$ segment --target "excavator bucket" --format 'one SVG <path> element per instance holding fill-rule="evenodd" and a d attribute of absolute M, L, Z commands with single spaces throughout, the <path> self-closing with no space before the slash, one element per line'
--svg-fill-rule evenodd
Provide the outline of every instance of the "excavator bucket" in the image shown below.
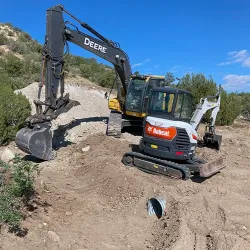
<path fill-rule="evenodd" d="M 50 130 L 51 124 L 49 123 L 44 123 L 42 124 L 37 124 L 32 128 L 27 127 L 20 130 L 18 132 L 16 136 L 16 140 L 15 141 L 18 147 L 25 152 L 34 156 L 37 158 L 44 160 L 52 160 L 54 157 L 52 150 L 52 134 Z"/>
<path fill-rule="evenodd" d="M 215 149 L 219 151 L 221 146 L 222 138 L 222 136 L 221 135 L 206 133 L 204 137 L 203 138 L 204 143 L 206 147 Z"/>
<path fill-rule="evenodd" d="M 15 142 L 18 147 L 19 148 L 25 152 L 30 154 L 37 158 L 44 160 L 50 160 L 54 159 L 54 156 L 52 148 L 52 133 L 50 130 L 51 126 L 51 122 L 42 122 L 44 123 L 39 123 L 35 124 L 33 128 L 27 127 L 23 128 L 16 133 L 16 138 Z M 61 114 L 67 112 L 72 108 L 81 104 L 77 101 L 73 100 L 69 100 L 69 101 L 64 103 L 61 107 L 54 112 L 54 118 L 58 117 Z"/>

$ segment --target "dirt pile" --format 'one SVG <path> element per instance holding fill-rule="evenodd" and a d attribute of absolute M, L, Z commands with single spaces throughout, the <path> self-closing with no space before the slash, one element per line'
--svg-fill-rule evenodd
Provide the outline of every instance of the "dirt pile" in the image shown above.
<path fill-rule="evenodd" d="M 3 248 L 15 249 L 18 245 L 18 249 L 114 249 L 155 249 L 157 243 L 154 237 L 160 234 L 166 223 L 172 228 L 172 232 L 168 231 L 168 242 L 175 241 L 177 234 L 179 212 L 172 205 L 170 200 L 167 206 L 168 214 L 171 210 L 172 215 L 160 221 L 155 216 L 149 217 L 147 213 L 146 204 L 148 199 L 155 196 L 161 196 L 161 189 L 156 188 L 161 179 L 121 165 L 121 158 L 124 151 L 129 149 L 127 143 L 101 134 L 88 137 L 83 143 L 59 150 L 56 161 L 41 163 L 42 174 L 37 181 L 41 196 L 48 202 L 49 206 L 44 208 L 40 208 L 36 211 L 24 222 L 24 226 L 30 229 L 28 235 L 24 238 L 9 242 L 8 234 L 4 234 L 3 243 Z M 89 145 L 87 153 L 81 150 Z M 161 244 L 166 244 L 164 239 Z"/>
<path fill-rule="evenodd" d="M 97 133 L 101 131 L 105 131 L 106 127 L 106 121 L 109 114 L 108 104 L 108 100 L 104 98 L 105 90 L 101 89 L 94 84 L 86 80 L 80 84 L 76 85 L 76 81 L 82 81 L 82 79 L 74 78 L 67 80 L 75 84 L 66 84 L 65 89 L 65 94 L 69 92 L 70 99 L 79 101 L 80 105 L 72 108 L 69 112 L 61 114 L 57 119 L 52 121 L 52 128 L 56 138 L 55 145 L 60 146 L 71 143 L 75 143 L 79 142 L 83 139 L 88 135 Z M 22 93 L 29 99 L 32 106 L 32 114 L 36 113 L 35 112 L 35 106 L 33 100 L 37 98 L 38 87 L 38 83 L 33 83 L 25 88 L 17 91 Z M 44 100 L 44 89 L 43 87 L 41 96 L 41 100 Z"/>

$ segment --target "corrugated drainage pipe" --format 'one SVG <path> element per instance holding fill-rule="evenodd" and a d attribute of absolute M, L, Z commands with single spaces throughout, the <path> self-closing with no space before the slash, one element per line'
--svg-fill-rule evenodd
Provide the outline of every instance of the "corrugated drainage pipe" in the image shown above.
<path fill-rule="evenodd" d="M 153 198 L 149 199 L 149 200 L 147 204 L 148 215 L 151 216 L 154 214 L 156 215 L 158 219 L 162 217 L 164 215 L 166 206 L 166 200 L 162 198 Z"/>

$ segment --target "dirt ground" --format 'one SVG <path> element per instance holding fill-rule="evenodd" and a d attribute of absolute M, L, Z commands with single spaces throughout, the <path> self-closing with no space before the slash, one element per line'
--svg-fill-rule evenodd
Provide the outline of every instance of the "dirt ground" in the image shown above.
<path fill-rule="evenodd" d="M 22 224 L 30 230 L 25 237 L 17 237 L 3 229 L 0 235 L 0 249 L 33 249 L 106 250 L 148 249 L 161 250 L 171 249 L 176 250 L 205 250 L 250 249 L 250 200 L 249 196 L 250 184 L 249 179 L 250 123 L 238 120 L 233 126 L 217 128 L 217 133 L 224 137 L 220 153 L 210 150 L 198 150 L 198 154 L 212 158 L 220 156 L 224 159 L 225 168 L 219 173 L 206 180 L 194 178 L 187 181 L 177 180 L 147 174 L 137 169 L 125 167 L 121 162 L 123 154 L 130 150 L 129 143 L 138 143 L 140 137 L 125 132 L 120 140 L 105 136 L 106 125 L 105 120 L 109 112 L 106 101 L 101 91 L 79 87 L 83 91 L 71 86 L 72 96 L 81 102 L 81 106 L 76 107 L 63 116 L 55 124 L 58 149 L 56 158 L 49 162 L 40 162 L 41 173 L 37 180 L 37 189 L 42 200 L 47 202 L 47 206 L 38 206 Z M 165 215 L 159 219 L 154 215 L 150 217 L 147 213 L 147 201 L 153 197 L 163 197 L 166 201 Z M 22 91 L 31 95 L 35 85 L 29 87 Z M 67 133 L 64 139 L 61 133 Z M 64 127 L 57 127 L 62 123 Z"/>

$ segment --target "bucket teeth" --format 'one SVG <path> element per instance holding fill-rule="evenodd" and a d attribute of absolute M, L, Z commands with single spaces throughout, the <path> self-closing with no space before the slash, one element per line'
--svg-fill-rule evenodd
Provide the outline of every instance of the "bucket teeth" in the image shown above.
<path fill-rule="evenodd" d="M 52 150 L 52 134 L 50 130 L 51 124 L 49 123 L 44 123 L 42 124 L 37 124 L 32 128 L 27 127 L 22 129 L 18 131 L 15 142 L 18 147 L 19 148 L 25 152 L 32 155 L 37 158 L 44 160 L 50 160 L 54 159 L 54 156 Z"/>

